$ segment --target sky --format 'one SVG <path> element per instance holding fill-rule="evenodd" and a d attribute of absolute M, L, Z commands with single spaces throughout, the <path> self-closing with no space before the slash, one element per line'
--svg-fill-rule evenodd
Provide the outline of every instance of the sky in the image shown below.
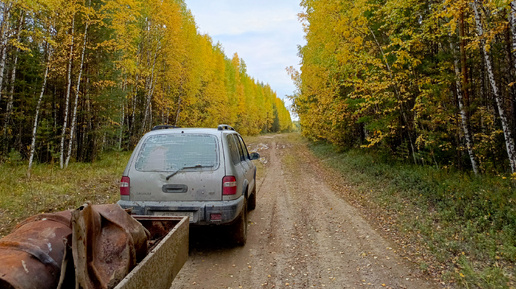
<path fill-rule="evenodd" d="M 289 106 L 290 102 L 286 96 L 294 95 L 296 88 L 287 72 L 286 67 L 292 66 L 299 70 L 300 59 L 298 55 L 298 45 L 305 45 L 303 28 L 297 16 L 302 10 L 297 0 L 185 0 L 187 6 L 193 14 L 199 33 L 209 35 L 215 45 L 218 41 L 223 48 L 226 55 L 231 59 L 236 52 L 245 63 L 247 67 L 247 73 L 257 81 L 269 84 L 281 99 Z"/>

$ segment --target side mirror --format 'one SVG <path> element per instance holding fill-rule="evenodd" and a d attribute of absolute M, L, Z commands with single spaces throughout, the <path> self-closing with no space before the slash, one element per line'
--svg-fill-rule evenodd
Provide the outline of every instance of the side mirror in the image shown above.
<path fill-rule="evenodd" d="M 253 152 L 254 153 L 250 153 L 250 159 L 252 160 L 256 160 L 260 158 L 260 157 L 259 153 Z"/>

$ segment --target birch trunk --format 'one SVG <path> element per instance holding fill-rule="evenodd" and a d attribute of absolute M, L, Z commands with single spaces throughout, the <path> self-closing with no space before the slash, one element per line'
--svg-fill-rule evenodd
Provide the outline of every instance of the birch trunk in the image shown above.
<path fill-rule="evenodd" d="M 149 123 L 151 127 L 152 125 L 152 107 L 151 103 L 153 95 L 155 84 L 155 83 L 154 72 L 151 78 L 151 83 L 147 97 L 144 119 L 142 127 L 142 135 L 145 131 L 145 129 L 147 125 L 147 120 L 148 118 L 150 119 Z"/>
<path fill-rule="evenodd" d="M 143 60 L 141 60 L 143 52 L 144 41 L 140 41 L 142 42 L 138 45 L 137 54 L 138 56 L 136 60 L 136 67 L 138 68 L 135 73 L 135 80 L 133 88 L 132 109 L 131 114 L 130 127 L 129 125 L 130 146 L 135 145 L 135 140 L 134 136 L 137 134 L 136 117 L 136 111 L 138 92 L 139 88 L 140 74 L 139 69 Z"/>
<path fill-rule="evenodd" d="M 462 95 L 463 88 L 460 80 L 461 78 L 461 73 L 459 67 L 459 61 L 455 56 L 454 61 L 454 69 L 456 76 L 456 85 L 457 95 L 462 124 L 462 127 L 466 142 L 468 153 L 470 158 L 473 171 L 478 176 L 478 168 L 476 159 L 475 155 L 473 151 L 473 143 L 470 131 L 469 132 L 468 121 L 469 123 L 467 112 L 466 114 L 463 98 L 463 93 Z M 455 52 L 455 50 L 452 43 L 450 41 L 450 45 L 453 52 Z"/>
<path fill-rule="evenodd" d="M 125 117 L 125 112 L 126 96 L 127 80 L 127 76 L 126 76 L 123 83 L 122 87 L 122 91 L 124 94 L 123 99 L 122 97 L 121 110 L 122 112 L 120 124 L 120 131 L 119 136 L 118 149 L 121 150 L 122 146 L 123 136 Z"/>
<path fill-rule="evenodd" d="M 132 108 L 131 115 L 131 130 L 135 130 L 134 129 L 135 116 L 136 102 L 138 87 L 139 76 L 137 73 L 136 77 L 134 87 L 132 90 L 131 107 Z"/>
<path fill-rule="evenodd" d="M 516 14 L 515 16 L 516 10 L 516 0 L 513 0 L 510 5 L 509 18 L 510 27 L 512 36 L 512 49 L 513 59 L 516 59 Z M 515 60 L 513 64 L 516 68 L 516 61 Z"/>
<path fill-rule="evenodd" d="M 124 99 L 121 105 L 122 107 L 122 112 L 121 119 L 120 128 L 118 149 L 121 150 L 122 146 L 123 136 L 124 127 L 125 115 L 125 101 Z"/>
<path fill-rule="evenodd" d="M 65 168 L 69 167 L 68 166 L 71 155 L 75 129 L 77 114 L 78 99 L 79 97 L 80 86 L 84 63 L 84 59 L 86 47 L 87 39 L 88 24 L 86 21 L 85 25 L 85 29 L 83 42 L 83 46 L 81 54 L 81 60 L 77 82 L 75 94 L 75 99 L 73 112 L 72 119 L 70 134 L 70 139 L 68 145 L 68 150 L 66 159 L 65 164 Z"/>
<path fill-rule="evenodd" d="M 150 103 L 151 100 L 150 87 L 153 85 L 151 84 L 153 80 L 152 75 L 149 79 L 149 77 L 147 77 L 146 83 L 149 83 L 145 85 L 145 99 L 144 116 L 141 128 L 140 129 L 140 135 L 143 135 L 145 129 L 148 116 Z"/>
<path fill-rule="evenodd" d="M 16 71 L 18 58 L 19 48 L 14 49 L 14 56 L 13 65 L 11 73 L 11 86 L 9 94 L 8 101 L 6 108 L 6 115 L 4 121 L 4 134 L 3 136 L 5 141 L 7 142 L 7 130 L 12 115 L 14 100 L 14 92 L 16 76 Z M 24 15 L 22 15 L 16 31 L 16 41 L 18 42 L 20 38 L 20 31 L 24 21 Z M 7 150 L 7 144 L 6 142 L 5 147 Z"/>
<path fill-rule="evenodd" d="M 0 99 L 2 95 L 3 86 L 3 82 L 5 66 L 6 59 L 7 53 L 7 47 L 8 37 L 7 35 L 9 30 L 10 10 L 12 6 L 12 3 L 8 4 L 10 5 L 5 4 L 3 14 L 3 20 L 1 29 L 1 33 L 0 48 L 1 52 L 0 59 Z"/>
<path fill-rule="evenodd" d="M 65 114 L 63 126 L 61 135 L 60 148 L 60 168 L 63 169 L 64 167 L 64 145 L 65 137 L 66 133 L 69 110 L 70 93 L 71 87 L 71 74 L 73 57 L 74 43 L 74 32 L 75 14 L 72 19 L 71 40 L 69 59 L 68 64 L 67 85 L 65 105 Z"/>
<path fill-rule="evenodd" d="M 155 71 L 155 67 L 159 49 L 159 42 L 155 50 L 154 57 L 152 65 L 151 75 L 149 83 L 147 90 L 147 96 L 143 124 L 141 130 L 141 132 L 142 136 L 145 130 L 146 124 L 150 111 L 150 107 L 154 89 L 155 83 L 155 76 L 154 78 Z"/>
<path fill-rule="evenodd" d="M 178 126 L 179 119 L 181 110 L 181 95 L 179 95 L 178 103 L 178 107 L 176 113 L 175 121 L 174 126 Z"/>
<path fill-rule="evenodd" d="M 182 82 L 181 81 L 179 92 L 177 106 L 176 114 L 175 119 L 174 126 L 178 126 L 181 109 L 182 96 L 181 98 L 181 96 L 183 92 Z"/>
<path fill-rule="evenodd" d="M 511 52 L 511 58 L 513 67 L 516 68 L 516 0 L 513 0 L 510 4 L 509 15 L 508 19 L 509 21 L 511 36 L 511 46 L 510 44 Z M 512 120 L 513 126 L 516 126 L 516 97 L 515 88 L 511 86 L 512 97 L 511 102 Z M 514 80 L 515 73 L 514 70 L 511 75 Z"/>
<path fill-rule="evenodd" d="M 152 102 L 150 103 L 149 112 L 149 116 L 150 116 L 148 129 L 150 130 L 152 128 L 153 120 L 153 109 Z"/>
<path fill-rule="evenodd" d="M 478 0 L 474 0 L 472 3 L 472 7 L 474 11 L 477 32 L 480 38 L 489 80 L 491 85 L 497 106 L 504 134 L 506 144 L 506 148 L 512 172 L 512 173 L 516 173 L 516 153 L 515 148 L 514 141 L 512 137 L 507 118 L 505 112 L 503 104 L 503 100 L 499 94 L 499 90 L 495 79 L 491 61 L 489 54 L 485 47 L 486 45 L 485 40 L 483 37 L 484 32 L 483 31 L 480 15 L 478 9 Z"/>
<path fill-rule="evenodd" d="M 51 54 L 49 50 L 49 55 L 47 61 L 46 69 L 45 70 L 43 82 L 41 89 L 40 95 L 37 102 L 35 118 L 33 128 L 32 139 L 30 149 L 30 154 L 28 168 L 27 175 L 30 179 L 30 174 L 34 156 L 36 139 L 37 133 L 38 122 L 41 104 L 44 94 L 46 86 L 48 73 L 49 69 Z M 47 50 L 49 46 L 47 42 Z"/>
<path fill-rule="evenodd" d="M 10 11 L 13 3 L 4 3 L 3 11 L 2 16 L 2 22 L 0 36 L 0 101 L 3 97 L 3 87 L 5 66 L 7 55 L 8 33 L 10 29 L 9 23 L 10 19 Z M 4 126 L 3 137 L 0 143 L 3 147 L 4 153 L 8 153 L 7 128 L 8 127 Z M 6 116 L 4 120 L 6 124 L 9 120 L 6 114 Z"/>

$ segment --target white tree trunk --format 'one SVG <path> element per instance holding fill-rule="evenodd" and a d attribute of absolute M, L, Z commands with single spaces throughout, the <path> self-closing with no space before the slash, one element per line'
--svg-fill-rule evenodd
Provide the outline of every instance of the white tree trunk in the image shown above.
<path fill-rule="evenodd" d="M 122 102 L 121 107 L 122 105 L 122 112 L 120 126 L 119 140 L 118 144 L 118 148 L 120 151 L 122 147 L 123 135 L 124 128 L 125 112 L 125 98 Z"/>
<path fill-rule="evenodd" d="M 459 67 L 459 61 L 455 56 L 454 61 L 454 68 L 456 76 L 456 83 L 457 95 L 460 113 L 462 122 L 462 126 L 463 132 L 465 136 L 466 144 L 469 156 L 471 161 L 473 172 L 478 176 L 478 168 L 475 155 L 473 151 L 473 143 L 472 139 L 471 134 L 468 127 L 468 117 L 465 110 L 464 105 L 462 92 L 463 90 L 462 85 L 460 80 L 461 78 L 461 73 Z M 455 52 L 455 50 L 452 43 L 450 41 L 450 45 L 453 52 Z"/>
<path fill-rule="evenodd" d="M 132 135 L 136 133 L 135 128 L 135 124 L 136 106 L 138 90 L 139 75 L 137 72 L 136 76 L 136 80 L 134 86 L 134 91 L 132 101 L 131 123 L 130 130 L 130 135 Z"/>
<path fill-rule="evenodd" d="M 4 121 L 4 140 L 8 139 L 7 138 L 7 131 L 9 123 L 11 119 L 14 103 L 14 92 L 16 76 L 16 71 L 18 58 L 19 48 L 15 48 L 14 55 L 13 65 L 11 73 L 11 86 L 5 113 L 6 115 Z M 22 27 L 24 19 L 24 15 L 20 15 L 20 21 L 17 28 L 16 33 L 16 41 L 19 41 L 20 37 L 20 31 Z"/>
<path fill-rule="evenodd" d="M 141 130 L 141 131 L 142 136 L 144 132 L 146 128 L 147 120 L 149 117 L 149 113 L 151 113 L 151 102 L 153 95 L 155 83 L 155 76 L 154 78 L 155 71 L 155 67 L 158 54 L 159 50 L 159 42 L 156 48 L 152 65 L 151 75 L 149 83 L 146 94 L 147 94 L 145 110 L 144 118 L 143 123 Z"/>
<path fill-rule="evenodd" d="M 516 10 L 516 0 L 513 0 L 510 5 L 509 17 L 509 21 L 511 29 L 512 39 L 512 50 L 513 58 L 515 58 L 516 59 L 516 14 L 515 16 Z M 513 64 L 516 68 L 516 60 L 515 60 Z"/>
<path fill-rule="evenodd" d="M 501 97 L 499 94 L 499 90 L 494 76 L 491 60 L 486 47 L 485 39 L 483 38 L 483 34 L 484 34 L 481 21 L 480 14 L 478 10 L 478 0 L 474 0 L 472 3 L 472 7 L 474 11 L 477 32 L 480 38 L 485 61 L 488 74 L 489 81 L 491 85 L 497 106 L 504 134 L 506 144 L 506 148 L 512 172 L 516 172 L 516 152 L 513 138 L 512 137 L 508 122 Z"/>
<path fill-rule="evenodd" d="M 33 128 L 32 139 L 30 149 L 30 154 L 28 168 L 27 175 L 30 179 L 30 174 L 34 156 L 36 139 L 37 133 L 38 122 L 41 104 L 44 94 L 46 86 L 48 73 L 49 69 L 51 55 L 51 51 L 48 51 L 49 55 L 47 61 L 47 63 L 44 75 L 43 83 L 41 89 L 40 95 L 37 102 L 35 118 Z M 47 42 L 47 47 L 49 46 Z"/>
<path fill-rule="evenodd" d="M 176 114 L 175 119 L 174 126 L 178 126 L 179 124 L 180 115 L 181 111 L 182 96 L 183 90 L 183 86 L 182 81 L 181 81 L 179 89 L 178 99 L 177 106 Z"/>
<path fill-rule="evenodd" d="M 145 131 L 147 126 L 147 121 L 148 117 L 150 119 L 149 123 L 152 127 L 152 108 L 151 103 L 153 95 L 155 83 L 154 74 L 154 72 L 153 72 L 150 80 L 151 84 L 150 85 L 149 90 L 147 93 L 147 98 L 145 110 L 144 120 L 142 126 L 142 135 Z"/>
<path fill-rule="evenodd" d="M 71 74 L 73 57 L 74 41 L 74 28 L 75 14 L 72 19 L 71 41 L 69 59 L 68 64 L 67 87 L 65 105 L 65 114 L 63 126 L 61 135 L 60 148 L 60 168 L 63 169 L 64 167 L 64 146 L 66 131 L 68 122 L 69 106 L 71 86 Z"/>
<path fill-rule="evenodd" d="M 66 159 L 65 164 L 65 168 L 69 167 L 68 166 L 72 151 L 72 148 L 75 130 L 77 114 L 77 110 L 79 94 L 81 79 L 83 70 L 85 53 L 87 41 L 88 22 L 86 22 L 83 42 L 83 46 L 81 54 L 81 60 L 77 82 L 75 94 L 75 99 L 73 112 L 72 119 L 70 134 L 70 139 L 68 145 L 68 150 Z"/>
<path fill-rule="evenodd" d="M 125 112 L 126 98 L 127 80 L 127 76 L 126 76 L 122 85 L 122 91 L 124 95 L 122 98 L 121 108 L 122 114 L 121 113 L 120 129 L 118 147 L 118 149 L 121 150 L 123 138 L 123 134 L 125 118 Z"/>
<path fill-rule="evenodd" d="M 13 3 L 5 4 L 3 14 L 3 20 L 1 29 L 0 50 L 1 51 L 0 58 L 0 97 L 2 96 L 3 84 L 4 73 L 7 54 L 8 33 L 10 29 L 9 27 L 10 13 L 11 8 Z"/>

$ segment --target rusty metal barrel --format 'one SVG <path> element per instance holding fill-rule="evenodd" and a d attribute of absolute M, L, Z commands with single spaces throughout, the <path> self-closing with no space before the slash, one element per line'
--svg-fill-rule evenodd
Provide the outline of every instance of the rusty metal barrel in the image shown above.
<path fill-rule="evenodd" d="M 133 218 L 117 204 L 97 205 L 93 206 L 88 203 L 79 208 L 72 213 L 72 225 L 73 231 L 72 244 L 76 283 L 78 288 L 91 289 L 105 289 L 114 288 L 147 253 L 147 241 L 150 233 L 138 221 Z"/>
<path fill-rule="evenodd" d="M 48 214 L 42 214 L 31 217 L 18 224 L 13 232 L 0 240 L 0 288 L 14 289 L 27 288 L 36 288 L 41 289 L 52 288 L 56 288 L 60 277 L 61 265 L 65 248 L 64 238 L 72 233 L 70 224 L 71 216 L 71 211 L 65 211 L 61 212 Z"/>
<path fill-rule="evenodd" d="M 41 214 L 27 219 L 19 224 L 12 233 L 0 240 L 0 289 L 37 289 L 64 288 L 109 289 L 114 287 L 147 254 L 147 244 L 149 233 L 138 221 L 133 218 L 117 204 L 95 205 L 88 203 L 73 211 L 66 211 L 50 214 Z"/>

